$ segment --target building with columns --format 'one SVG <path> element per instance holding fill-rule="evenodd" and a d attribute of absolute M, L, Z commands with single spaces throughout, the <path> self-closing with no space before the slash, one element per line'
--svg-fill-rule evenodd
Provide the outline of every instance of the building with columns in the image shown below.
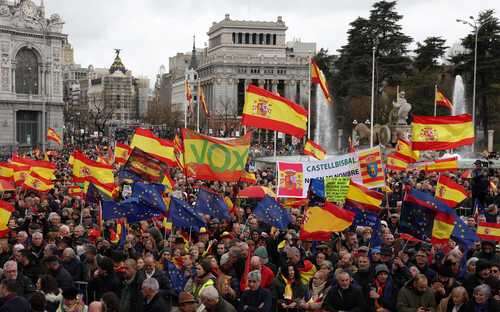
<path fill-rule="evenodd" d="M 62 78 L 63 48 L 67 40 L 67 35 L 62 33 L 64 23 L 58 14 L 52 14 L 49 19 L 45 15 L 45 9 L 43 0 L 39 6 L 28 0 L 12 1 L 0 0 L 0 51 L 1 55 L 0 70 L 0 143 L 5 154 L 17 148 L 27 148 L 44 145 L 47 127 L 52 127 L 61 132 L 63 128 L 63 87 Z"/>
<path fill-rule="evenodd" d="M 193 47 L 191 54 L 178 54 L 170 59 L 169 66 L 169 72 L 172 77 L 172 99 L 171 103 L 173 111 L 184 111 L 186 103 L 184 92 L 184 80 L 187 76 L 191 81 L 195 102 L 198 80 L 204 92 L 211 115 L 210 119 L 202 118 L 202 130 L 212 129 L 216 131 L 225 130 L 241 130 L 240 120 L 243 108 L 246 88 L 249 84 L 254 84 L 280 94 L 306 107 L 308 103 L 310 90 L 309 75 L 309 59 L 316 53 L 316 44 L 298 41 L 286 41 L 287 26 L 280 15 L 276 21 L 251 21 L 233 20 L 227 13 L 221 22 L 214 22 L 207 32 L 208 38 L 208 47 L 198 50 Z M 191 114 L 189 124 L 194 126 L 196 119 L 195 114 Z"/>

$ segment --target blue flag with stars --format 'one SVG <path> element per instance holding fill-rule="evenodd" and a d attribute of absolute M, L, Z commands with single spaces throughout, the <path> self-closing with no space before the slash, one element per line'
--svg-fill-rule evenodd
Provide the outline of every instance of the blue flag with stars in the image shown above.
<path fill-rule="evenodd" d="M 368 227 L 372 228 L 372 234 L 370 242 L 370 246 L 379 246 L 382 244 L 382 240 L 380 236 L 381 226 L 381 221 L 379 217 L 375 212 L 365 211 L 355 207 L 352 207 L 346 204 L 344 207 L 345 209 L 353 212 L 356 214 L 352 224 L 353 227 L 360 226 Z"/>
<path fill-rule="evenodd" d="M 109 220 L 122 218 L 126 218 L 128 223 L 133 223 L 158 217 L 164 214 L 164 212 L 151 206 L 145 205 L 139 198 L 135 197 L 131 197 L 118 203 L 110 200 L 102 200 L 102 212 L 103 220 Z"/>
<path fill-rule="evenodd" d="M 191 228 L 196 231 L 199 231 L 200 227 L 207 226 L 201 216 L 196 213 L 193 208 L 186 202 L 175 197 L 171 197 L 170 204 L 169 221 L 170 219 L 173 225 L 179 228 L 187 229 Z"/>
<path fill-rule="evenodd" d="M 163 200 L 162 194 L 162 190 L 164 190 L 164 186 L 156 184 L 148 184 L 140 182 L 133 183 L 131 197 L 137 197 L 143 205 L 152 208 L 150 209 L 155 209 L 167 215 L 167 208 Z"/>
<path fill-rule="evenodd" d="M 430 240 L 432 234 L 432 230 L 434 218 L 434 212 L 430 209 L 420 205 L 418 201 L 411 194 L 407 194 L 404 201 L 401 209 L 400 222 L 399 229 L 401 233 L 406 233 L 411 235 L 421 240 L 426 241 Z"/>
<path fill-rule="evenodd" d="M 475 230 L 470 227 L 460 218 L 456 218 L 456 221 L 454 229 L 451 235 L 451 239 L 455 240 L 457 243 L 467 249 L 471 248 L 473 246 L 474 242 L 480 240 L 476 234 Z"/>
<path fill-rule="evenodd" d="M 185 278 L 184 273 L 171 262 L 169 261 L 165 261 L 164 263 L 164 267 L 167 272 L 169 276 L 172 287 L 175 291 L 178 294 L 184 290 L 185 285 L 187 281 L 186 276 Z"/>
<path fill-rule="evenodd" d="M 214 218 L 223 219 L 230 220 L 229 209 L 223 199 L 220 195 L 209 190 L 204 189 L 200 189 L 197 196 L 196 207 L 196 212 L 206 214 Z"/>
<path fill-rule="evenodd" d="M 322 179 L 315 178 L 310 180 L 310 189 L 313 194 L 323 199 L 325 199 L 324 180 Z"/>
<path fill-rule="evenodd" d="M 263 200 L 258 203 L 256 208 L 254 209 L 253 214 L 261 221 L 267 224 L 274 226 L 279 229 L 286 229 L 291 221 L 291 217 L 287 211 L 274 199 L 271 197 L 266 195 Z"/>

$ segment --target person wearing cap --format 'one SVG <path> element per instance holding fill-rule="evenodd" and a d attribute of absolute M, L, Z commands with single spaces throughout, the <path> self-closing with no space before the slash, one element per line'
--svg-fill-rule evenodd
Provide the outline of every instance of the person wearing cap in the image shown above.
<path fill-rule="evenodd" d="M 179 294 L 178 301 L 178 308 L 179 312 L 196 312 L 198 307 L 198 304 L 192 294 L 183 291 Z"/>
<path fill-rule="evenodd" d="M 369 287 L 369 291 L 368 296 L 370 300 L 369 306 L 375 311 L 385 311 L 384 309 L 391 311 L 396 311 L 396 305 L 397 293 L 398 289 L 394 286 L 389 269 L 385 264 L 378 264 L 375 268 L 375 277 Z"/>
<path fill-rule="evenodd" d="M 208 243 L 210 238 L 209 233 L 205 227 L 201 227 L 199 231 L 199 238 L 198 236 L 199 241 L 204 243 L 204 244 L 206 247 Z"/>
<path fill-rule="evenodd" d="M 414 262 L 416 266 L 419 270 L 421 274 L 423 274 L 427 277 L 429 281 L 431 281 L 435 279 L 437 275 L 435 271 L 429 267 L 428 263 L 429 261 L 429 257 L 428 252 L 425 248 L 421 247 L 416 253 Z"/>
<path fill-rule="evenodd" d="M 272 296 L 271 292 L 267 289 L 260 287 L 261 277 L 260 271 L 255 270 L 248 273 L 248 288 L 250 289 L 244 291 L 241 295 L 241 299 L 237 310 L 244 312 L 272 312 Z"/>

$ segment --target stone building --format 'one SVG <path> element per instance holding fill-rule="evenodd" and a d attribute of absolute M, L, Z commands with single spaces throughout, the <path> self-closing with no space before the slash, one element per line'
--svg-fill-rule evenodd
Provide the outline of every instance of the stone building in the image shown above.
<path fill-rule="evenodd" d="M 254 84 L 280 94 L 304 106 L 308 104 L 310 86 L 309 81 L 309 58 L 316 53 L 316 44 L 298 41 L 286 41 L 287 26 L 281 16 L 275 21 L 244 21 L 231 19 L 228 13 L 225 17 L 221 22 L 214 22 L 207 32 L 208 38 L 208 46 L 201 51 L 194 48 L 191 54 L 178 54 L 170 59 L 169 70 L 172 80 L 172 100 L 171 105 L 173 111 L 184 111 L 186 103 L 184 92 L 184 79 L 189 75 L 191 80 L 199 78 L 200 84 L 204 91 L 211 117 L 203 121 L 203 129 L 221 130 L 240 129 L 240 117 L 243 109 L 245 90 L 249 84 Z M 196 119 L 193 113 L 189 122 L 192 126 Z M 197 81 L 192 81 L 195 98 Z M 189 71 L 190 67 L 196 71 Z"/>
<path fill-rule="evenodd" d="M 0 145 L 7 152 L 16 148 L 27 148 L 44 145 L 46 138 L 46 130 L 49 126 L 61 132 L 64 124 L 63 119 L 63 88 L 62 79 L 63 49 L 67 39 L 67 35 L 62 33 L 64 22 L 58 14 L 52 14 L 49 19 L 45 15 L 43 0 L 39 6 L 28 0 L 12 1 L 0 0 L 0 51 L 1 55 L 0 72 Z"/>

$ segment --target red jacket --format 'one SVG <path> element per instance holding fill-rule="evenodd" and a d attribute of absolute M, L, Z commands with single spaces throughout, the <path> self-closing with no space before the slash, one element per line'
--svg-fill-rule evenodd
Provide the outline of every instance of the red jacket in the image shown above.
<path fill-rule="evenodd" d="M 262 265 L 261 270 L 261 282 L 260 286 L 263 288 L 268 288 L 270 287 L 275 276 L 274 275 L 273 271 L 268 267 L 264 265 Z"/>

